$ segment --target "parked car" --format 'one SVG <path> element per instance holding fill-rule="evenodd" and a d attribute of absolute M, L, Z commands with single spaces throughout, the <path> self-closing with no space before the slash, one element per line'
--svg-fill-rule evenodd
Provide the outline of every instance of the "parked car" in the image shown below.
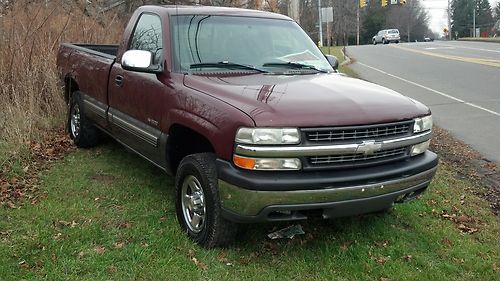
<path fill-rule="evenodd" d="M 378 43 L 388 44 L 392 42 L 395 43 L 399 43 L 400 39 L 400 34 L 398 29 L 384 29 L 386 30 L 381 30 L 372 38 L 372 42 L 375 46 Z"/>
<path fill-rule="evenodd" d="M 424 42 L 433 42 L 434 40 L 435 39 L 427 36 L 424 37 Z"/>
<path fill-rule="evenodd" d="M 174 6 L 142 6 L 134 13 L 126 28 L 120 45 L 61 44 L 57 60 L 58 70 L 64 85 L 64 93 L 68 106 L 68 132 L 77 147 L 92 147 L 98 143 L 100 133 L 104 132 L 164 171 L 175 176 L 176 212 L 181 228 L 191 238 L 202 246 L 211 247 L 226 245 L 235 238 L 238 223 L 270 222 L 303 220 L 317 215 L 326 219 L 387 210 L 394 204 L 408 201 L 425 191 L 436 171 L 438 156 L 428 149 L 432 133 L 432 118 L 430 110 L 421 103 L 378 85 L 345 76 L 336 71 L 338 63 L 335 57 L 324 55 L 297 23 L 285 16 L 267 12 L 231 8 Z"/>

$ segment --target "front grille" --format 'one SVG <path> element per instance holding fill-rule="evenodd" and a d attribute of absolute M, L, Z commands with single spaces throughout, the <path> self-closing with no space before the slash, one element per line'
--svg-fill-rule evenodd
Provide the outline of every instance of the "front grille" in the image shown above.
<path fill-rule="evenodd" d="M 334 155 L 330 156 L 316 156 L 308 157 L 308 161 L 311 167 L 317 167 L 326 166 L 334 168 L 355 166 L 360 165 L 366 165 L 378 163 L 398 160 L 404 158 L 408 155 L 408 147 L 401 147 L 392 149 L 378 151 L 371 155 L 357 154 Z"/>
<path fill-rule="evenodd" d="M 406 121 L 402 122 L 383 124 L 348 127 L 317 128 L 301 129 L 305 134 L 306 140 L 310 142 L 339 143 L 346 142 L 355 143 L 358 141 L 370 139 L 371 140 L 380 140 L 405 136 L 410 135 L 413 125 L 413 121 Z"/>

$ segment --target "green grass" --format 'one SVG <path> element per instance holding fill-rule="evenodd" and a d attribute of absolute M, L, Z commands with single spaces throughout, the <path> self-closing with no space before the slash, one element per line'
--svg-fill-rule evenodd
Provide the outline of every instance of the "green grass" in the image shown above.
<path fill-rule="evenodd" d="M 342 65 L 342 64 L 346 59 L 342 51 L 343 46 L 337 46 L 335 47 L 321 47 L 321 51 L 325 54 L 328 54 L 336 56 L 339 62 L 339 71 L 351 77 L 353 77 L 358 78 L 358 77 L 357 73 L 352 70 L 347 66 L 349 65 Z"/>
<path fill-rule="evenodd" d="M 458 179 L 446 164 L 442 165 L 428 192 L 419 199 L 410 203 L 396 206 L 391 213 L 384 215 L 371 215 L 327 221 L 301 222 L 306 234 L 290 240 L 269 241 L 266 236 L 274 227 L 283 227 L 291 224 L 270 224 L 244 225 L 235 245 L 227 249 L 204 250 L 198 247 L 182 233 L 177 223 L 174 209 L 173 180 L 151 165 L 115 143 L 111 142 L 93 149 L 76 151 L 67 156 L 42 175 L 41 191 L 46 192 L 46 198 L 36 205 L 27 203 L 19 209 L 0 208 L 0 280 L 38 279 L 59 280 L 181 280 L 317 280 L 378 280 L 383 277 L 393 280 L 499 280 L 499 274 L 493 271 L 494 263 L 500 267 L 499 220 L 488 210 L 488 204 L 467 191 L 471 183 Z M 451 221 L 441 218 L 440 214 L 444 209 L 448 214 L 461 213 L 477 218 L 479 231 L 473 234 L 463 234 Z M 206 265 L 206 270 L 194 264 L 192 257 Z M 376 261 L 387 259 L 384 265 Z M 464 194 L 464 203 L 459 202 Z"/>

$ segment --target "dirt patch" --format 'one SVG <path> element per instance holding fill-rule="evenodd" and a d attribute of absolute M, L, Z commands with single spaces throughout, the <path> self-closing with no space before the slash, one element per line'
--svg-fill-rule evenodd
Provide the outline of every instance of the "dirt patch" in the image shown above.
<path fill-rule="evenodd" d="M 441 160 L 450 163 L 459 176 L 466 179 L 470 179 L 480 184 L 481 188 L 470 190 L 475 194 L 483 198 L 488 201 L 493 212 L 498 216 L 500 215 L 500 170 L 497 164 L 489 160 L 473 149 L 461 141 L 454 138 L 446 131 L 438 127 L 434 127 L 433 132 L 434 136 L 431 143 L 431 149 L 439 155 Z"/>
<path fill-rule="evenodd" d="M 47 194 L 39 192 L 39 180 L 40 172 L 48 169 L 53 162 L 60 159 L 75 148 L 63 128 L 47 132 L 47 137 L 43 142 L 31 141 L 29 144 L 29 153 L 21 159 L 15 159 L 11 161 L 6 161 L 0 169 L 0 204 L 13 208 L 19 208 L 25 199 L 32 204 L 37 204 L 41 198 L 46 197 Z M 16 173 L 12 172 L 12 165 L 17 165 L 22 167 L 22 171 Z"/>
<path fill-rule="evenodd" d="M 103 174 L 99 173 L 100 174 L 93 175 L 91 178 L 93 181 L 106 184 L 110 184 L 114 182 L 117 178 L 116 176 Z"/>

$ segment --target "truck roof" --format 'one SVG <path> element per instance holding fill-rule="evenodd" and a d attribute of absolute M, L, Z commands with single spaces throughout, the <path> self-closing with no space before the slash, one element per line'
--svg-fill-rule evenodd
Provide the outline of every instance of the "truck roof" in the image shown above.
<path fill-rule="evenodd" d="M 165 9 L 169 15 L 209 15 L 232 16 L 253 17 L 266 18 L 270 18 L 286 20 L 293 20 L 285 15 L 264 11 L 238 8 L 226 7 L 207 6 L 203 6 L 169 5 L 157 6 L 151 5 L 149 6 L 143 6 L 144 9 L 152 10 L 156 10 Z"/>

